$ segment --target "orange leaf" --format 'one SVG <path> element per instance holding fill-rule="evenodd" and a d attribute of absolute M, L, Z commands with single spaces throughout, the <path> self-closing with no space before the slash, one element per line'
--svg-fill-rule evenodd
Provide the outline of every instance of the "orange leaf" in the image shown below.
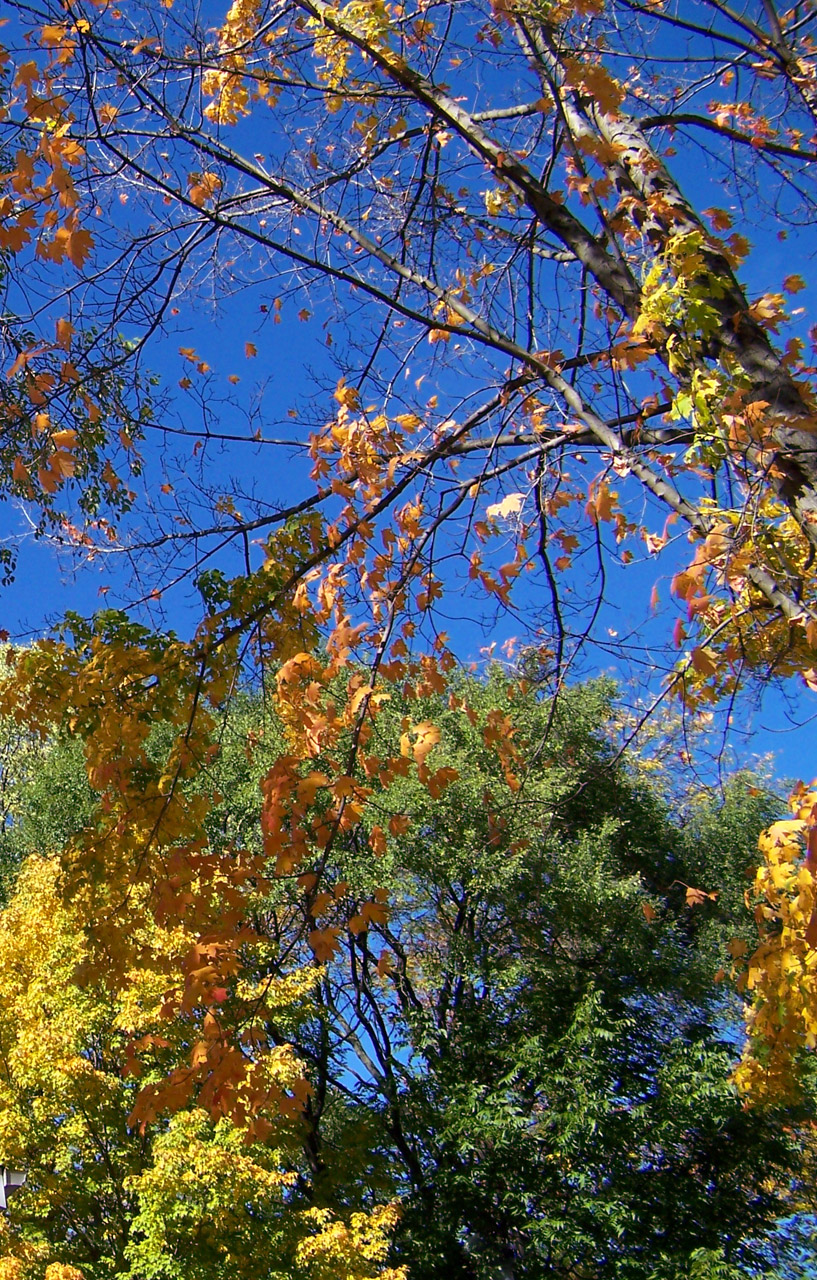
<path fill-rule="evenodd" d="M 57 449 L 65 449 L 70 450 L 75 447 L 76 439 L 76 432 L 72 429 L 63 429 L 53 433 L 51 437 L 52 441 Z"/>
<path fill-rule="evenodd" d="M 609 521 L 613 519 L 618 494 L 610 490 L 607 482 L 603 481 L 595 492 L 592 484 L 589 492 L 585 512 L 595 525 L 602 521 Z"/>
<path fill-rule="evenodd" d="M 414 758 L 417 765 L 422 765 L 430 751 L 439 743 L 441 735 L 439 728 L 429 721 L 423 721 L 413 727 L 413 731 L 416 736 L 412 749 Z"/>
<path fill-rule="evenodd" d="M 308 938 L 309 944 L 318 962 L 326 962 L 331 960 L 339 949 L 338 937 L 340 933 L 340 928 L 333 926 L 311 931 Z"/>
<path fill-rule="evenodd" d="M 385 854 L 387 850 L 387 839 L 384 831 L 378 824 L 372 827 L 369 837 L 369 845 L 372 850 L 377 856 L 381 856 Z"/>
<path fill-rule="evenodd" d="M 686 891 L 685 895 L 686 901 L 686 906 L 691 907 L 701 905 L 707 900 L 717 901 L 718 892 L 708 892 L 689 886 L 685 886 Z"/>
<path fill-rule="evenodd" d="M 66 256 L 76 268 L 81 268 L 86 260 L 94 244 L 93 238 L 90 232 L 82 229 L 63 226 L 55 233 L 53 245 L 58 246 L 60 251 L 57 260 Z"/>
<path fill-rule="evenodd" d="M 71 345 L 71 340 L 75 331 L 73 326 L 67 319 L 58 319 L 56 323 L 56 341 L 58 346 L 65 350 L 69 350 Z"/>
<path fill-rule="evenodd" d="M 202 174 L 191 174 L 189 178 L 189 198 L 198 207 L 202 207 L 216 195 L 221 188 L 223 182 L 215 173 L 206 173 Z"/>
<path fill-rule="evenodd" d="M 38 470 L 38 477 L 40 485 L 45 492 L 51 494 L 55 493 L 59 487 L 59 477 L 49 469 L 40 467 Z"/>

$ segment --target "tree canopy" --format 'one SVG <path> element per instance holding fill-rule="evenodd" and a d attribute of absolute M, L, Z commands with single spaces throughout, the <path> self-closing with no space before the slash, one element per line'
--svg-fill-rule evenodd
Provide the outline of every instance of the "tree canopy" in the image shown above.
<path fill-rule="evenodd" d="M 577 675 L 593 663 L 647 664 L 650 696 L 624 737 L 673 697 L 694 717 L 735 713 L 750 678 L 817 680 L 817 511 L 813 334 L 798 303 L 814 220 L 815 50 L 812 7 L 702 0 L 502 0 L 407 7 L 378 0 L 205 3 L 16 0 L 4 35 L 0 170 L 0 247 L 4 292 L 0 493 L 23 506 L 34 532 L 89 564 L 128 564 L 101 585 L 127 607 L 68 617 L 45 639 L 9 654 L 0 707 L 24 743 L 70 741 L 88 782 L 82 823 L 54 838 L 56 893 L 83 938 L 74 978 L 130 1002 L 121 1048 L 130 1078 L 140 1080 L 125 1123 L 146 1133 L 196 1104 L 210 1116 L 200 1141 L 217 1145 L 222 1120 L 269 1144 L 271 1110 L 308 1116 L 317 1103 L 289 1052 L 298 1028 L 270 1033 L 272 989 L 247 975 L 271 941 L 295 1001 L 347 959 L 342 995 L 317 984 L 340 1017 L 362 1016 L 371 931 L 412 920 L 411 884 L 385 874 L 411 842 L 435 831 L 462 785 L 456 716 L 465 715 L 502 782 L 472 796 L 488 848 L 497 848 L 535 790 Z M 817 939 L 817 804 L 798 789 L 791 821 L 769 827 L 751 900 L 760 937 L 735 936 L 723 975 L 750 995 L 750 1045 L 737 1077 L 747 1099 L 772 1107 L 797 1090 L 817 1034 L 814 958 Z M 558 834 L 539 819 L 537 841 L 554 901 L 502 924 L 518 953 L 508 982 L 557 981 L 547 959 L 521 945 L 561 903 Z M 598 847 L 576 839 L 569 854 L 609 910 L 629 893 L 614 830 L 599 819 Z M 519 663 L 515 679 L 489 707 L 455 673 L 489 631 Z M 217 772 L 231 712 L 258 772 L 240 785 L 245 808 L 225 810 Z M 623 1040 L 636 1014 L 603 984 L 563 1005 L 565 1024 L 581 1034 L 582 1007 Z M 432 1067 L 417 1112 L 445 1124 L 466 1102 Z M 529 882 L 513 860 L 487 888 L 481 927 Z M 646 939 L 667 887 L 634 863 Z M 437 910 L 443 875 L 460 875 L 441 839 L 423 891 Z M 461 977 L 446 973 L 444 950 L 423 980 L 447 1009 Z M 467 992 L 484 958 L 460 931 L 452 944 Z M 617 1125 L 610 1061 L 602 1054 L 597 1105 Z M 518 1030 L 496 987 L 491 1005 L 512 1059 Z M 392 1088 L 376 1048 L 383 1013 L 371 1009 L 368 1057 Z M 546 709 L 530 736 L 519 718 L 534 688 Z M 695 906 L 728 882 L 686 880 Z M 580 791 L 611 818 L 610 794 L 589 781 Z M 141 1017 L 140 982 L 155 983 L 162 1003 Z M 241 719 L 251 690 L 262 699 L 262 727 Z M 464 1053 L 483 1025 L 472 1009 L 461 1026 Z M 530 1071 L 552 1069 L 555 1042 L 536 1050 Z M 393 801 L 401 786 L 426 792 L 407 812 Z M 461 1248 L 470 1228 L 450 1220 L 446 1248 Z M 535 1086 L 518 1105 L 509 1061 L 510 1111 L 536 1106 Z M 413 1022 L 405 1043 L 437 1060 Z M 326 1065 L 333 1049 L 317 1034 L 311 1057 Z M 393 1104 L 382 1094 L 370 1105 L 375 1126 Z M 710 1020 L 700 1054 L 720 1053 Z M 463 1166 L 441 1162 L 454 1192 Z M 385 1199 L 348 1212 L 391 1213 Z M 570 776 L 582 753 L 561 745 Z M 354 849 L 356 877 L 338 872 Z M 161 1129 L 167 1161 L 180 1150 Z M 323 1173 L 314 1148 L 308 1178 Z"/>
<path fill-rule="evenodd" d="M 452 586 L 468 579 L 494 603 L 528 611 L 560 676 L 593 624 L 606 562 L 641 560 L 690 535 L 692 560 L 670 556 L 669 574 L 695 636 L 676 673 L 691 700 L 734 693 L 746 668 L 808 673 L 815 619 L 810 573 L 815 524 L 812 366 L 802 309 L 787 303 L 806 286 L 802 276 L 773 268 L 808 249 L 813 212 L 814 54 L 810 12 L 698 2 L 423 6 L 422 16 L 387 4 L 238 3 L 224 14 L 190 5 L 15 4 L 15 25 L 28 53 L 10 72 L 4 245 L 13 277 L 9 398 L 23 438 L 7 442 L 10 487 L 50 509 L 55 489 L 74 472 L 98 532 L 80 526 L 74 540 L 99 537 L 99 502 L 128 503 L 110 449 L 132 466 L 140 434 L 177 430 L 203 443 L 244 441 L 263 458 L 293 448 L 294 502 L 266 486 L 224 486 L 206 467 L 195 494 L 150 495 L 156 535 L 142 542 L 164 552 L 164 573 L 150 569 L 152 590 L 262 531 L 283 574 L 275 603 L 247 598 L 246 582 L 234 584 L 241 628 L 305 600 L 311 581 L 338 581 L 370 641 L 392 613 L 427 615 Z M 240 394 L 245 365 L 234 340 L 223 368 L 201 328 L 177 346 L 183 396 L 174 412 L 144 372 L 159 334 L 187 333 L 201 295 L 246 328 L 244 354 L 276 366 L 277 323 L 324 324 L 320 341 L 308 343 L 313 374 L 293 396 Z M 299 512 L 310 511 L 311 544 L 294 550 L 274 532 Z M 290 421 L 290 439 L 279 439 L 274 422 Z"/>
<path fill-rule="evenodd" d="M 227 1025 L 248 998 L 263 1002 L 244 1052 L 266 1065 L 268 1097 L 254 1100 L 254 1127 L 208 1116 L 201 1093 L 191 1093 L 145 1129 L 128 1122 L 142 1089 L 186 1061 L 190 1040 L 178 1018 L 166 1018 L 165 957 L 191 941 L 166 928 L 137 936 L 139 969 L 120 978 L 87 969 L 88 943 L 82 908 L 60 895 L 61 860 L 43 853 L 86 825 L 88 792 L 81 759 L 69 743 L 49 746 L 34 773 L 14 786 L 4 858 L 24 862 L 0 922 L 0 1159 L 28 1172 L 2 1237 L 9 1277 L 37 1277 L 48 1264 L 77 1267 L 87 1279 L 256 1275 L 260 1260 L 273 1276 L 424 1277 L 619 1277 L 754 1276 L 780 1260 L 774 1232 L 780 1217 L 813 1201 L 808 1137 L 813 1107 L 745 1109 L 730 1078 L 740 1011 L 732 990 L 712 977 L 736 934 L 751 937 L 742 902 L 752 836 L 774 811 L 774 798 L 737 778 L 724 803 L 702 795 L 681 821 L 647 771 L 618 753 L 608 686 L 574 689 L 556 711 L 547 744 L 520 798 L 480 729 L 512 689 L 496 672 L 488 684 L 461 686 L 470 712 L 429 697 L 424 707 L 445 730 L 444 760 L 456 760 L 458 776 L 436 801 L 415 777 L 397 778 L 367 804 L 366 825 L 395 814 L 412 820 L 374 867 L 352 832 L 341 841 L 322 878 L 344 944 L 319 967 L 292 968 L 310 952 L 299 926 L 297 884 L 279 880 L 262 894 L 246 889 L 246 932 L 230 983 L 205 1017 Z M 264 727 L 263 709 L 249 699 L 213 768 L 225 795 L 207 823 L 211 850 L 223 847 L 225 830 L 258 832 L 260 761 L 245 754 L 246 733 Z M 516 705 L 519 750 L 538 740 L 551 709 L 531 692 Z M 389 889 L 390 911 L 359 917 L 377 885 Z M 141 1041 L 140 1072 L 133 1074 L 132 1040 Z M 493 790 L 500 826 L 482 801 Z M 398 734 L 403 707 L 387 717 Z"/>

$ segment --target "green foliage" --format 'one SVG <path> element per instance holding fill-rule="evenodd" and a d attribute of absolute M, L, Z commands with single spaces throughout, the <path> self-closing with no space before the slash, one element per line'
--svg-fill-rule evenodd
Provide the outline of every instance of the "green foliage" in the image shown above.
<path fill-rule="evenodd" d="M 240 1133 L 227 1121 L 214 1126 L 202 1112 L 187 1112 L 174 1117 L 166 1131 L 156 1136 L 151 1166 L 129 1180 L 128 1190 L 139 1206 L 131 1225 L 127 1254 L 133 1275 L 149 1280 L 213 1280 L 224 1275 L 226 1266 L 234 1276 L 257 1276 L 259 1256 L 268 1260 L 265 1273 L 271 1277 L 286 1276 L 292 1263 L 292 1241 L 287 1239 L 285 1216 L 282 1212 L 282 1193 L 296 1178 L 281 1172 L 281 1153 L 263 1146 L 249 1153 Z"/>
<path fill-rule="evenodd" d="M 412 827 L 372 873 L 389 885 L 394 903 L 388 928 L 377 930 L 396 956 L 393 999 L 362 979 L 358 995 L 388 1021 L 393 1054 L 411 1070 L 394 1067 L 389 1084 L 369 1078 L 394 1159 L 411 1183 L 398 1250 L 413 1276 L 634 1276 L 688 1274 L 696 1250 L 706 1249 L 748 1274 L 753 1254 L 745 1240 L 763 1233 L 781 1209 L 798 1154 L 781 1116 L 744 1112 L 728 1077 L 736 1052 L 728 1037 L 739 1009 L 712 980 L 717 966 L 729 962 L 724 943 L 743 925 L 740 882 L 772 798 L 739 779 L 723 804 L 702 799 L 683 824 L 617 755 L 608 730 L 612 690 L 602 683 L 571 691 L 555 709 L 528 695 L 507 706 L 511 687 L 496 674 L 487 686 L 461 689 L 475 717 L 434 710 L 443 735 L 435 763 L 456 765 L 460 777 L 436 800 L 409 778 L 396 783 L 381 800 L 385 808 L 412 814 Z M 523 765 L 519 789 L 508 785 L 482 731 L 495 708 L 509 708 Z M 722 885 L 722 896 L 687 902 L 687 887 L 706 889 Z M 348 977 L 338 976 L 335 1004 Z M 388 1079 L 387 1055 L 377 1063 Z"/>

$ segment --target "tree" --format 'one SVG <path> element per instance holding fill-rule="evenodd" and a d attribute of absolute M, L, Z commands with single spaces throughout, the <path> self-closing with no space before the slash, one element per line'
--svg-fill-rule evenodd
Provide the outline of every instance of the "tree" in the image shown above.
<path fill-rule="evenodd" d="M 738 1011 L 712 977 L 737 929 L 748 935 L 743 906 L 747 830 L 761 825 L 774 802 L 742 779 L 719 811 L 701 799 L 680 830 L 653 787 L 631 772 L 611 743 L 609 692 L 603 685 L 572 691 L 549 724 L 546 749 L 516 793 L 482 737 L 494 710 L 508 706 L 509 684 L 498 676 L 483 690 L 462 690 L 470 712 L 424 709 L 444 733 L 438 761 L 456 767 L 459 777 L 436 799 L 413 779 L 398 780 L 374 807 L 413 819 L 374 872 L 353 852 L 338 872 L 361 897 L 370 892 L 375 878 L 391 890 L 388 921 L 374 920 L 329 970 L 323 992 L 329 1029 L 328 1073 L 340 1082 L 353 1069 L 358 1090 L 381 1119 L 389 1167 L 400 1167 L 408 1191 L 397 1251 L 415 1276 L 685 1275 L 698 1251 L 750 1270 L 753 1236 L 763 1238 L 768 1192 L 785 1197 L 788 1176 L 754 1180 L 766 1160 L 790 1159 L 780 1113 L 745 1111 L 729 1078 L 734 1052 L 726 1027 Z M 515 747 L 521 754 L 541 740 L 552 709 L 527 695 L 514 700 Z M 695 885 L 722 885 L 717 903 Z"/>
<path fill-rule="evenodd" d="M 51 1263 L 74 1266 L 85 1280 L 130 1276 L 166 1280 L 223 1276 L 225 1267 L 238 1276 L 256 1275 L 261 1255 L 271 1276 L 399 1280 L 405 1273 L 383 1265 L 396 1215 L 394 1206 L 324 1205 L 310 1196 L 299 1148 L 298 1105 L 304 1076 L 289 1047 L 272 1048 L 265 1060 L 268 1109 L 275 1122 L 275 1142 L 264 1141 L 264 1109 L 256 1107 L 256 1136 L 226 1120 L 214 1121 L 201 1107 L 189 1106 L 165 1124 L 142 1132 L 127 1123 L 139 1086 L 127 1073 L 126 1045 L 137 1032 L 154 1054 L 153 1074 L 160 1077 L 184 1047 L 162 1020 L 163 982 L 162 955 L 184 943 L 177 933 L 142 937 L 142 965 L 120 989 L 102 979 L 77 984 L 75 974 L 88 955 L 82 921 L 59 897 L 59 861 L 33 854 L 23 865 L 14 892 L 0 919 L 0 1040 L 4 1062 L 0 1092 L 0 1141 L 5 1159 L 26 1170 L 26 1183 L 2 1229 L 4 1277 L 40 1277 Z M 286 1029 L 303 1014 L 299 1009 L 311 983 L 265 979 L 266 1015 Z M 288 1107 L 279 1105 L 291 1089 Z"/>
<path fill-rule="evenodd" d="M 335 955 L 297 981 L 291 971 L 310 955 L 295 882 L 273 881 L 262 896 L 249 890 L 244 914 L 256 941 L 245 940 L 231 986 L 215 1004 L 224 1025 L 247 987 L 266 990 L 252 1048 L 279 1054 L 279 1083 L 296 1089 L 305 1068 L 311 1093 L 282 1120 L 273 1106 L 250 1146 L 232 1123 L 211 1120 L 192 1096 L 144 1131 L 127 1123 L 141 1082 L 156 1082 L 188 1052 L 178 1018 L 162 1018 L 166 976 L 161 960 L 179 929 L 143 939 L 139 970 L 118 983 L 101 974 L 77 988 L 71 974 L 89 949 L 82 910 L 61 901 L 59 860 L 32 852 L 85 827 L 90 798 L 80 756 L 69 744 L 52 743 L 36 772 L 11 790 L 15 854 L 27 858 L 0 924 L 0 1041 L 4 1062 L 0 1157 L 28 1169 L 28 1181 L 13 1201 L 6 1247 L 36 1276 L 54 1258 L 95 1277 L 221 1275 L 227 1259 L 238 1274 L 256 1274 L 260 1257 L 275 1275 L 378 1275 L 401 1207 L 392 1263 L 414 1276 L 620 1276 L 756 1275 L 775 1222 L 797 1193 L 811 1203 L 798 1122 L 812 1111 L 745 1110 L 730 1079 L 737 1008 L 728 990 L 711 979 L 736 931 L 751 936 L 741 903 L 752 832 L 766 822 L 775 802 L 761 787 L 738 778 L 723 805 L 701 795 L 681 823 L 639 762 L 620 753 L 609 684 L 577 688 L 554 706 L 495 671 L 489 683 L 460 682 L 453 705 L 429 695 L 422 709 L 444 734 L 437 766 L 458 774 L 435 800 L 417 777 L 397 777 L 370 797 L 362 822 L 367 828 L 407 819 L 376 868 L 354 830 L 340 841 L 321 881 L 334 902 L 326 914 L 344 942 Z M 212 780 L 225 795 L 207 817 L 210 847 L 226 850 L 225 837 L 259 840 L 260 777 L 282 731 L 256 700 L 233 712 Z M 546 742 L 520 793 L 488 733 L 513 696 L 516 752 Z M 142 1078 L 120 1073 L 136 1034 L 141 1038 Z M 399 736 L 405 707 L 394 701 L 378 733 Z M 366 912 L 377 885 L 389 889 L 391 912 Z M 158 757 L 167 727 L 156 726 L 147 750 Z M 248 732 L 260 744 L 252 761 L 245 752 Z M 697 886 L 721 884 L 719 896 Z"/>
<path fill-rule="evenodd" d="M 311 0 L 272 5 L 236 0 L 214 33 L 195 5 L 15 4 L 10 42 L 22 49 L 9 74 L 1 244 L 8 261 L 8 451 L 0 468 L 7 488 L 48 513 L 54 495 L 76 494 L 81 518 L 59 517 L 62 536 L 89 553 L 127 544 L 149 601 L 175 579 L 198 573 L 204 616 L 193 640 L 178 640 L 109 612 L 22 658 L 4 706 L 32 730 L 67 729 L 81 739 L 100 808 L 66 856 L 66 885 L 95 926 L 100 966 L 131 971 L 132 892 L 146 923 L 180 919 L 208 953 L 212 982 L 196 985 L 200 954 L 181 960 L 177 988 L 207 1009 L 233 963 L 244 883 L 265 881 L 268 861 L 207 857 L 201 832 L 210 800 L 186 786 L 208 769 L 213 713 L 247 677 L 274 682 L 288 743 L 264 779 L 266 855 L 282 876 L 300 874 L 315 956 L 331 956 L 342 936 L 321 920 L 322 876 L 336 843 L 359 826 L 372 781 L 409 766 L 433 793 L 446 784 L 428 762 L 439 729 L 410 715 L 393 757 L 370 751 L 378 715 L 396 689 L 421 697 L 443 687 L 456 655 L 438 629 L 446 605 L 473 582 L 485 611 L 517 608 L 557 689 L 604 618 L 604 580 L 612 564 L 667 551 L 680 611 L 675 638 L 695 637 L 666 673 L 692 708 L 735 698 L 747 670 L 814 677 L 814 400 L 802 322 L 786 309 L 802 278 L 744 284 L 749 218 L 768 257 L 773 233 L 794 237 L 813 212 L 814 65 L 811 11 L 739 13 L 717 0 L 670 5 L 510 3 L 426 6 L 421 13 L 361 0 L 336 8 Z M 204 334 L 180 345 L 180 420 L 146 368 L 152 343 L 196 312 L 204 281 L 214 298 L 254 288 L 272 338 L 247 326 L 246 360 L 274 350 L 275 321 L 291 310 L 329 325 L 339 368 L 322 355 L 292 437 L 267 436 L 268 409 L 215 379 Z M 128 506 L 140 433 L 193 433 L 195 447 L 240 435 L 249 448 L 292 449 L 311 466 L 288 497 L 203 476 L 179 497 L 174 477 L 153 477 L 145 501 L 156 528 L 125 543 L 98 501 Z M 145 753 L 152 723 L 175 726 L 162 761 Z M 696 543 L 691 564 L 671 550 L 679 528 Z M 215 415 L 248 414 L 247 431 L 216 428 Z M 712 167 L 727 187 L 729 210 L 713 206 Z M 366 833 L 373 856 L 395 832 Z M 507 749 L 506 767 L 522 786 L 525 770 Z M 679 87 L 675 52 L 682 41 L 686 80 Z M 255 537 L 265 538 L 263 566 L 252 559 Z"/>

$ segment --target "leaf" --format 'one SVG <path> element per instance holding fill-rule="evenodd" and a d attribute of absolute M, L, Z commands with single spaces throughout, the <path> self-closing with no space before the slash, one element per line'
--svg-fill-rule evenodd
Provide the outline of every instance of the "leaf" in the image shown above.
<path fill-rule="evenodd" d="M 319 962 L 324 963 L 332 960 L 339 949 L 338 939 L 341 931 L 336 925 L 321 929 L 317 929 L 310 932 L 308 938 L 309 944 L 315 957 Z"/>
<path fill-rule="evenodd" d="M 297 784 L 297 798 L 299 803 L 306 808 L 313 804 L 318 790 L 329 785 L 329 779 L 327 775 L 321 772 L 313 771 L 305 777 L 300 779 Z"/>
<path fill-rule="evenodd" d="M 601 111 L 607 114 L 614 114 L 624 99 L 624 90 L 610 75 L 602 65 L 581 61 L 569 57 L 566 61 L 568 83 L 583 91 L 593 103 L 597 104 Z"/>
<path fill-rule="evenodd" d="M 67 319 L 58 319 L 56 322 L 56 341 L 58 346 L 65 350 L 70 350 L 72 339 L 75 332 L 74 326 Z"/>
<path fill-rule="evenodd" d="M 54 255 L 58 255 L 57 260 L 64 256 L 68 258 L 76 268 L 81 268 L 87 259 L 94 245 L 94 239 L 90 232 L 79 227 L 66 225 L 55 232 L 53 242 Z"/>
<path fill-rule="evenodd" d="M 51 438 L 52 442 L 57 449 L 73 450 L 76 446 L 77 436 L 76 431 L 72 429 L 64 429 L 52 433 Z"/>
<path fill-rule="evenodd" d="M 413 726 L 413 731 L 415 735 L 415 741 L 413 747 L 414 758 L 417 765 L 423 764 L 430 751 L 440 742 L 441 734 L 440 729 L 430 721 L 424 721 Z"/>
<path fill-rule="evenodd" d="M 521 512 L 524 506 L 525 496 L 521 493 L 512 493 L 497 503 L 489 505 L 486 510 L 486 515 L 490 518 L 507 519 Z"/>
<path fill-rule="evenodd" d="M 592 486 L 588 494 L 588 500 L 584 510 L 594 524 L 604 521 L 611 521 L 614 517 L 617 504 L 617 493 L 610 490 L 609 486 L 606 481 L 602 481 L 597 487 Z"/>
<path fill-rule="evenodd" d="M 706 678 L 716 675 L 718 668 L 716 656 L 711 648 L 702 646 L 698 646 L 692 649 L 691 658 L 692 665 L 696 672 Z"/>
<path fill-rule="evenodd" d="M 201 174 L 191 174 L 189 178 L 189 197 L 193 204 L 199 207 L 203 207 L 214 200 L 223 185 L 220 177 L 211 171 Z"/>
<path fill-rule="evenodd" d="M 732 220 L 729 214 L 722 209 L 716 208 L 709 208 L 702 211 L 709 219 L 714 230 L 718 232 L 731 229 L 732 224 Z"/>
<path fill-rule="evenodd" d="M 708 892 L 689 886 L 685 886 L 685 894 L 686 904 L 689 908 L 701 905 L 708 900 L 712 901 L 716 901 L 718 896 L 718 892 Z"/>
<path fill-rule="evenodd" d="M 375 855 L 381 857 L 387 852 L 387 839 L 383 828 L 376 823 L 371 829 L 369 836 L 369 845 Z"/>

